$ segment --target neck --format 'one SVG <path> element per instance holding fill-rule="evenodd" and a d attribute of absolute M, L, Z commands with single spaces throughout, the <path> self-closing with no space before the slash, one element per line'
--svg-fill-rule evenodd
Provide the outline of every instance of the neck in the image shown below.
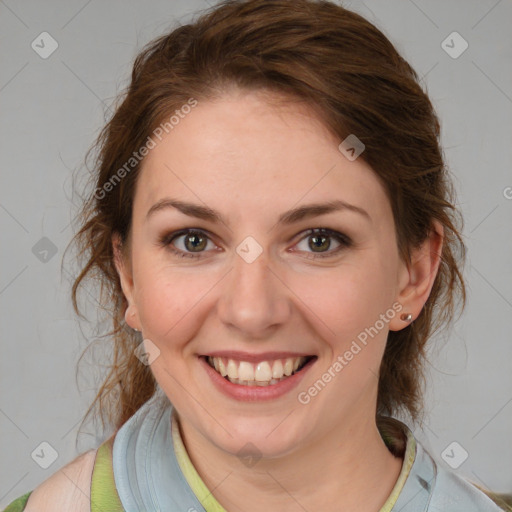
<path fill-rule="evenodd" d="M 180 421 L 180 429 L 183 441 L 193 465 L 201 478 L 220 504 L 229 512 L 255 512 L 263 509 L 290 512 L 300 510 L 313 510 L 354 512 L 359 511 L 378 512 L 387 500 L 400 474 L 403 460 L 392 455 L 386 446 L 377 428 L 374 417 L 363 422 L 359 419 L 359 423 L 331 431 L 313 443 L 306 445 L 286 456 L 278 458 L 262 458 L 252 467 L 245 466 L 236 455 L 229 454 L 215 446 L 192 427 Z"/>

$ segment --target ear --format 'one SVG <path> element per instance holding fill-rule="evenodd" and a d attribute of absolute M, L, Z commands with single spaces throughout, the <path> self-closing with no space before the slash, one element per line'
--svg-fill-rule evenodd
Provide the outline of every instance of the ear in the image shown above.
<path fill-rule="evenodd" d="M 140 330 L 137 308 L 134 299 L 134 288 L 131 264 L 131 262 L 125 253 L 120 235 L 118 233 L 114 233 L 112 237 L 112 243 L 114 259 L 114 263 L 119 276 L 122 290 L 128 305 L 128 306 L 125 312 L 125 321 L 132 329 Z"/>
<path fill-rule="evenodd" d="M 402 305 L 402 310 L 389 322 L 390 330 L 395 331 L 401 330 L 418 317 L 431 292 L 440 265 L 444 236 L 444 228 L 438 221 L 434 219 L 428 238 L 417 248 L 413 249 L 411 256 L 411 261 L 407 263 L 400 261 L 400 268 L 398 274 L 398 294 L 395 300 Z M 411 322 L 406 322 L 399 317 L 403 314 L 412 314 Z"/>

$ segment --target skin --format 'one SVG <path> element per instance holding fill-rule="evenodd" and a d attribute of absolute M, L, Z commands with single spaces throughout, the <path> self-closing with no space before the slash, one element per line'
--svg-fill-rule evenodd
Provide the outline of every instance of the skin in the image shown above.
<path fill-rule="evenodd" d="M 375 425 L 378 372 L 389 330 L 399 330 L 407 326 L 398 312 L 338 374 L 306 405 L 299 403 L 297 394 L 308 389 L 350 347 L 350 343 L 397 302 L 416 319 L 427 299 L 437 273 L 444 229 L 436 222 L 430 238 L 415 252 L 408 266 L 399 258 L 391 206 L 378 179 L 361 157 L 351 162 L 337 149 L 340 142 L 305 105 L 275 102 L 279 97 L 253 92 L 231 91 L 215 101 L 201 101 L 146 157 L 136 188 L 129 244 L 122 249 L 116 236 L 113 241 L 123 292 L 129 302 L 125 321 L 158 347 L 160 354 L 151 365 L 152 373 L 177 410 L 183 440 L 194 467 L 217 500 L 230 512 L 269 510 L 379 511 L 396 483 L 403 460 L 390 455 Z M 217 391 L 198 359 L 198 355 L 225 348 L 256 353 L 277 350 L 309 353 L 319 357 L 297 388 L 274 401 L 242 403 Z M 371 219 L 348 210 L 333 212 L 284 226 L 276 224 L 279 215 L 293 207 L 341 199 L 366 210 Z M 168 246 L 158 245 L 159 237 L 185 228 L 206 229 L 207 244 L 196 259 L 173 255 Z M 216 209 L 226 220 L 225 224 L 191 218 L 173 208 L 163 209 L 146 218 L 149 207 L 167 196 Z M 351 237 L 352 245 L 344 248 L 334 237 L 320 249 L 326 257 L 315 259 L 308 228 L 328 228 Z M 264 251 L 250 264 L 235 252 L 240 243 L 251 235 Z M 252 468 L 245 465 L 236 454 L 250 441 L 263 456 Z M 195 254 L 182 236 L 171 243 L 179 251 Z"/>

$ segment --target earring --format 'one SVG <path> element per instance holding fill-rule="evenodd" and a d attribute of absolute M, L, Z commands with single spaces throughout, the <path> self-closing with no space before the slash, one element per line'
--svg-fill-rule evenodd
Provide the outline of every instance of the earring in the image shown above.
<path fill-rule="evenodd" d="M 400 319 L 406 322 L 410 322 L 412 319 L 412 314 L 408 313 L 409 314 L 405 314 L 405 313 L 401 315 Z"/>

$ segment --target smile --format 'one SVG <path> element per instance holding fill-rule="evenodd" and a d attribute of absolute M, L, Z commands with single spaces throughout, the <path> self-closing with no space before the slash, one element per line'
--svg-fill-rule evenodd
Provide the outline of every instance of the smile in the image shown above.
<path fill-rule="evenodd" d="M 206 360 L 210 366 L 219 374 L 227 380 L 234 384 L 245 386 L 270 386 L 285 380 L 299 372 L 315 356 L 303 356 L 283 358 L 272 360 L 265 360 L 254 363 L 252 362 L 222 357 L 215 357 L 207 356 Z"/>

